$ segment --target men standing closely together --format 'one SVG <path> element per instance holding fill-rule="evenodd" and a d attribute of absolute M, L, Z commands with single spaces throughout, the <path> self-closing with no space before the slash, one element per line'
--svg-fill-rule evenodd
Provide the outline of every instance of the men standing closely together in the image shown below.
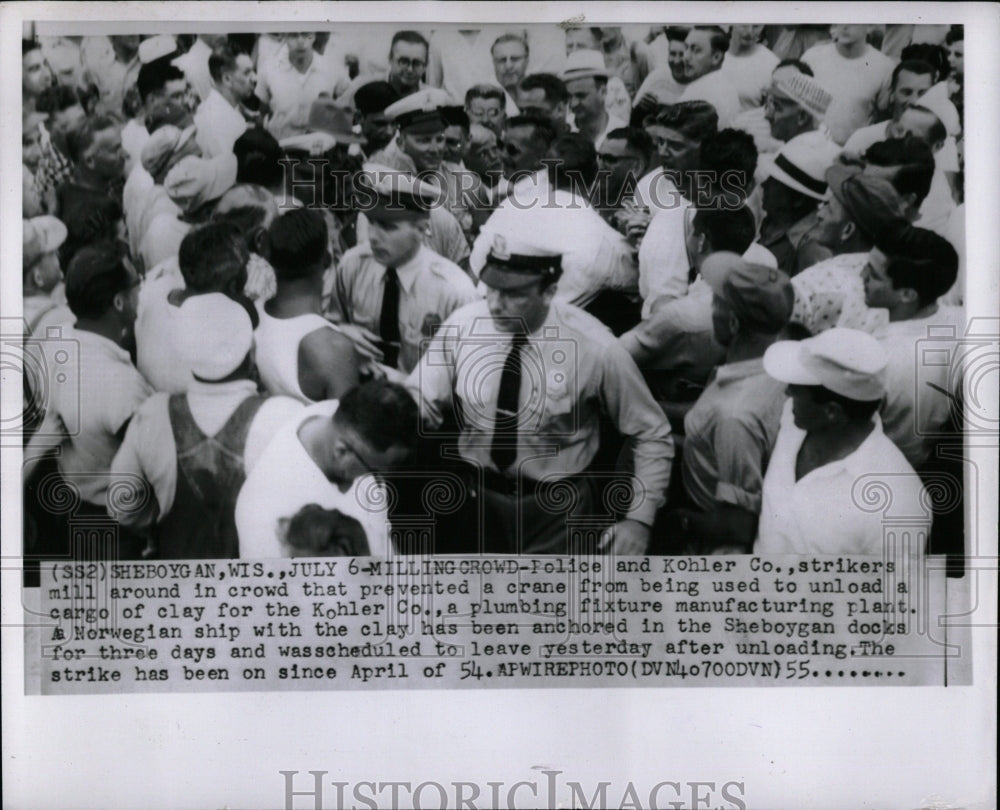
<path fill-rule="evenodd" d="M 777 39 L 762 25 L 657 28 L 497 25 L 23 42 L 24 300 L 33 354 L 53 366 L 29 380 L 32 395 L 63 372 L 40 340 L 61 327 L 78 344 L 81 404 L 75 423 L 63 379 L 31 426 L 27 507 L 47 533 L 37 487 L 46 476 L 77 487 L 85 514 L 107 512 L 119 522 L 122 556 L 159 558 L 413 553 L 397 538 L 421 490 L 414 477 L 452 476 L 467 487 L 435 553 L 879 553 L 882 529 L 855 501 L 859 475 L 900 476 L 900 498 L 919 498 L 961 392 L 962 364 L 924 361 L 929 346 L 943 356 L 965 329 L 961 29 L 942 48 L 895 26 L 883 52 L 866 25 L 791 26 Z M 146 496 L 131 509 L 107 491 L 126 481 Z"/>

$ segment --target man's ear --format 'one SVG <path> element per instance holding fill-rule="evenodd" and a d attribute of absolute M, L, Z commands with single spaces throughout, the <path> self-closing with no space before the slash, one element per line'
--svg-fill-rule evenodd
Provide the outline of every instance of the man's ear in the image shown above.
<path fill-rule="evenodd" d="M 267 258 L 268 249 L 267 230 L 262 227 L 258 227 L 253 233 L 249 241 L 252 248 L 253 252 L 265 259 Z"/>
<path fill-rule="evenodd" d="M 900 302 L 908 304 L 919 302 L 919 295 L 915 289 L 911 287 L 904 287 L 900 288 L 893 288 Z"/>
<path fill-rule="evenodd" d="M 734 312 L 730 311 L 728 315 L 728 326 L 731 335 L 738 335 L 740 332 L 741 325 L 738 317 Z"/>
<path fill-rule="evenodd" d="M 113 306 L 116 311 L 120 313 L 124 311 L 125 307 L 125 294 L 121 292 L 116 293 L 113 299 Z"/>
<path fill-rule="evenodd" d="M 855 232 L 857 227 L 853 221 L 849 220 L 842 226 L 840 234 L 840 239 L 842 242 L 846 242 L 851 239 Z"/>

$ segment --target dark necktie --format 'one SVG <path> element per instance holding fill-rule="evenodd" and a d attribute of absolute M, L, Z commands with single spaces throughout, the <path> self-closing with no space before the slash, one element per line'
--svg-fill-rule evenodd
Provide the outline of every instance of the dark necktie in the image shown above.
<path fill-rule="evenodd" d="M 380 319 L 379 331 L 383 342 L 384 364 L 394 368 L 397 364 L 401 338 L 399 322 L 399 304 L 400 294 L 399 281 L 396 268 L 392 267 L 386 267 L 385 284 Z"/>
<path fill-rule="evenodd" d="M 517 453 L 517 429 L 519 398 L 522 370 L 521 358 L 522 350 L 527 341 L 527 336 L 523 333 L 519 332 L 514 335 L 511 346 L 503 367 L 499 388 L 493 438 L 490 456 L 500 471 L 504 471 L 515 463 Z"/>

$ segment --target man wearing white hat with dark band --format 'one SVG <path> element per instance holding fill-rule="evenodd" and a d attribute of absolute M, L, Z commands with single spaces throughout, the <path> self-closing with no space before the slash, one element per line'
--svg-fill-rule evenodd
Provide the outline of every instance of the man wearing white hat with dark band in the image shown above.
<path fill-rule="evenodd" d="M 567 59 L 566 68 L 561 75 L 569 95 L 569 107 L 573 114 L 576 129 L 592 141 L 597 150 L 602 146 L 609 132 L 627 126 L 628 122 L 610 115 L 605 106 L 608 81 L 610 74 L 605 65 L 603 53 L 595 50 L 581 49 L 572 52 Z"/>
<path fill-rule="evenodd" d="M 189 363 L 194 377 L 186 394 L 154 394 L 135 412 L 111 467 L 112 477 L 126 482 L 141 478 L 145 485 L 145 497 L 135 499 L 144 507 L 133 510 L 108 508 L 125 526 L 152 533 L 157 556 L 162 559 L 238 558 L 239 552 L 234 515 L 236 500 L 245 478 L 280 427 L 301 412 L 305 406 L 291 398 L 258 396 L 256 383 L 250 378 L 253 329 L 249 313 L 243 306 L 220 292 L 189 297 L 178 309 L 175 350 Z"/>
<path fill-rule="evenodd" d="M 795 136 L 769 161 L 764 158 L 766 178 L 762 184 L 763 206 L 766 215 L 760 227 L 760 243 L 774 255 L 781 270 L 793 277 L 800 269 L 798 253 L 798 246 L 816 223 L 816 210 L 830 191 L 824 174 L 837 158 L 840 149 L 822 133 L 815 131 Z"/>
<path fill-rule="evenodd" d="M 885 435 L 877 412 L 885 395 L 886 353 L 875 338 L 859 330 L 835 328 L 802 342 L 782 341 L 774 344 L 764 353 L 764 369 L 772 378 L 788 384 L 789 395 L 763 484 L 762 507 L 754 554 L 855 554 L 884 555 L 891 559 L 924 553 L 929 522 L 923 500 L 921 481 L 900 450 Z M 897 515 L 917 516 L 918 528 L 907 534 L 885 532 L 886 508 Z M 872 506 L 872 492 L 881 493 L 885 504 Z M 921 520 L 927 527 L 919 530 Z"/>
<path fill-rule="evenodd" d="M 475 469 L 469 493 L 482 525 L 482 545 L 465 551 L 536 554 L 567 553 L 574 542 L 568 529 L 570 519 L 592 513 L 592 494 L 585 472 L 600 448 L 600 413 L 605 413 L 634 449 L 634 474 L 617 523 L 605 530 L 601 542 L 621 554 L 642 554 L 647 549 L 653 517 L 664 500 L 674 450 L 669 426 L 628 354 L 596 319 L 574 306 L 552 301 L 561 271 L 561 257 L 519 244 L 515 233 L 497 234 L 480 279 L 488 288 L 487 300 L 471 304 L 454 313 L 442 326 L 406 383 L 421 406 L 423 424 L 435 430 L 453 408 L 458 421 L 457 453 Z"/>

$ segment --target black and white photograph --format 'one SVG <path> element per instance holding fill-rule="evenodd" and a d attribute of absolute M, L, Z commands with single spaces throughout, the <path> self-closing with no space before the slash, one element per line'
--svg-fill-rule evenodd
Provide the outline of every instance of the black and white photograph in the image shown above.
<path fill-rule="evenodd" d="M 1000 336 L 997 163 L 1000 15 L 990 4 L 286 3 L 2 3 L 2 362 L 4 806 L 33 808 L 658 807 L 739 810 L 877 808 L 985 810 L 996 806 L 997 455 Z"/>

